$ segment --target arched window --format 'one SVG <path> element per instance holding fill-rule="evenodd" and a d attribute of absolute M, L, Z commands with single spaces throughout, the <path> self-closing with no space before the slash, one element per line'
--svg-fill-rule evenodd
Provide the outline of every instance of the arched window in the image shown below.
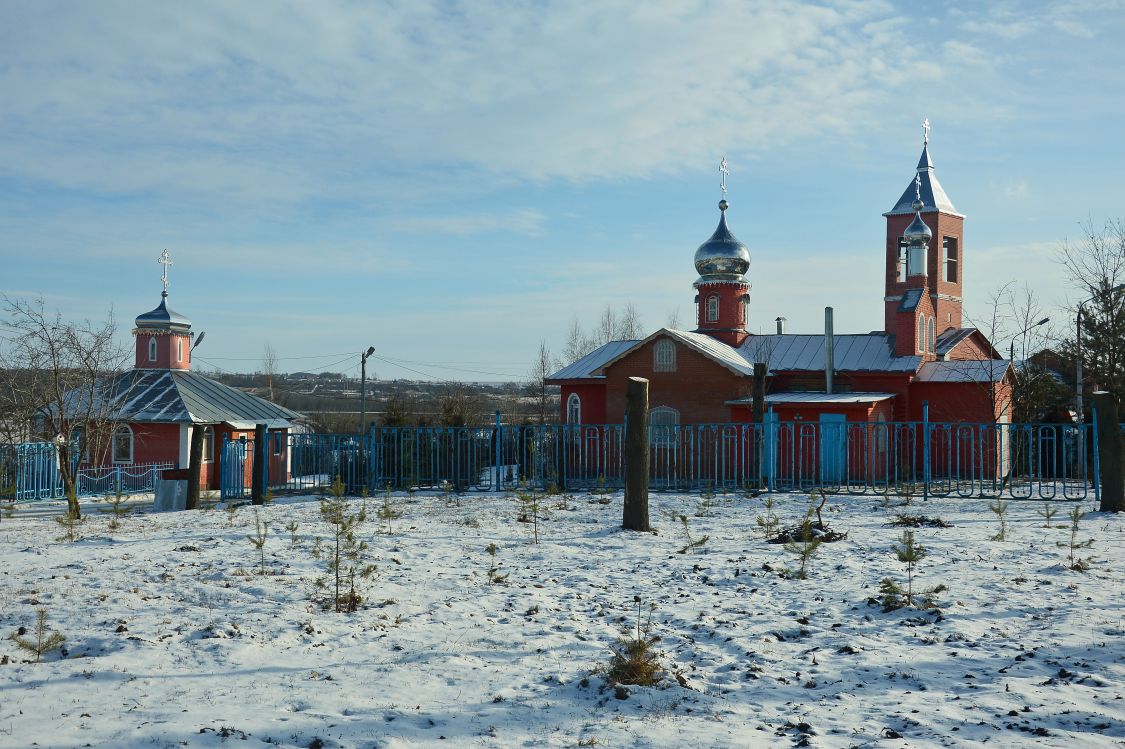
<path fill-rule="evenodd" d="M 133 462 L 134 442 L 134 436 L 132 430 L 126 425 L 121 425 L 114 432 L 112 440 L 112 458 L 114 463 L 129 463 Z"/>
<path fill-rule="evenodd" d="M 155 337 L 150 337 L 148 344 L 148 360 L 154 362 L 157 358 L 157 343 Z"/>
<path fill-rule="evenodd" d="M 657 372 L 672 372 L 676 371 L 676 353 L 675 344 L 670 340 L 666 338 L 662 338 L 656 342 L 653 349 L 654 359 L 653 369 Z"/>
<path fill-rule="evenodd" d="M 208 426 L 203 428 L 203 436 L 202 459 L 204 463 L 213 462 L 214 458 L 214 430 L 212 426 Z"/>
<path fill-rule="evenodd" d="M 926 321 L 926 317 L 923 315 L 919 317 L 918 324 L 918 329 L 916 345 L 917 350 L 924 353 L 926 350 L 926 340 L 927 336 Z"/>
<path fill-rule="evenodd" d="M 183 339 L 177 339 L 177 362 L 182 362 L 183 358 Z"/>
<path fill-rule="evenodd" d="M 575 393 L 571 393 L 567 400 L 566 419 L 566 423 L 571 424 L 581 424 L 581 404 L 580 397 Z"/>
<path fill-rule="evenodd" d="M 936 333 L 935 318 L 931 317 L 928 322 L 928 351 L 931 353 L 935 353 L 936 349 Z"/>
<path fill-rule="evenodd" d="M 719 318 L 719 298 L 716 294 L 708 297 L 707 302 L 707 322 L 716 322 Z"/>
<path fill-rule="evenodd" d="M 649 422 L 652 441 L 653 445 L 670 446 L 676 444 L 680 416 L 678 410 L 665 406 L 661 406 L 651 409 L 649 415 Z"/>

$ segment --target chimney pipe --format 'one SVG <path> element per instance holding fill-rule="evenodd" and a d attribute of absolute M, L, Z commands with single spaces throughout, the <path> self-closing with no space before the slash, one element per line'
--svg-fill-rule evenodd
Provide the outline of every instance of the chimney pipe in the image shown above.
<path fill-rule="evenodd" d="M 833 320 L 833 307 L 825 307 L 825 372 L 826 394 L 833 394 L 834 366 L 834 343 Z"/>
<path fill-rule="evenodd" d="M 776 331 L 778 335 L 783 335 L 785 332 L 785 325 L 787 318 L 779 316 L 775 319 L 776 325 Z"/>

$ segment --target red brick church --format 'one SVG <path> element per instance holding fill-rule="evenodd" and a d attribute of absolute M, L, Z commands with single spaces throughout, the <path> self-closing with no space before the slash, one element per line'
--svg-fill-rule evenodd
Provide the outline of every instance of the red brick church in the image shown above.
<path fill-rule="evenodd" d="M 928 129 L 915 176 L 892 208 L 886 214 L 886 262 L 883 330 L 867 333 L 835 334 L 827 308 L 825 333 L 795 335 L 784 330 L 784 318 L 777 318 L 777 334 L 757 335 L 749 333 L 750 253 L 727 226 L 727 200 L 721 200 L 718 228 L 695 252 L 696 328 L 691 331 L 661 328 L 643 340 L 613 341 L 554 373 L 547 382 L 561 386 L 561 420 L 566 423 L 621 423 L 628 377 L 649 379 L 650 421 L 656 425 L 751 422 L 754 363 L 767 364 L 765 405 L 779 421 L 848 422 L 920 421 L 923 402 L 928 402 L 931 421 L 986 423 L 1010 421 L 1011 370 L 979 329 L 963 326 L 962 303 L 965 270 L 964 216 L 956 211 L 937 178 L 928 148 Z"/>
<path fill-rule="evenodd" d="M 126 466 L 144 464 L 168 464 L 176 468 L 188 468 L 190 442 L 193 430 L 200 429 L 204 434 L 201 485 L 205 488 L 219 488 L 223 439 L 253 438 L 255 424 L 266 424 L 270 434 L 270 481 L 288 474 L 287 434 L 300 417 L 298 413 L 191 371 L 192 342 L 191 320 L 169 308 L 167 267 L 171 262 L 166 250 L 159 261 L 164 264 L 162 300 L 156 308 L 137 317 L 133 331 L 135 342 L 135 366 L 115 377 L 112 384 L 115 428 L 105 457 L 94 456 L 93 463 Z M 85 455 L 82 462 L 90 461 L 91 456 Z M 85 441 L 77 434 L 79 445 Z"/>

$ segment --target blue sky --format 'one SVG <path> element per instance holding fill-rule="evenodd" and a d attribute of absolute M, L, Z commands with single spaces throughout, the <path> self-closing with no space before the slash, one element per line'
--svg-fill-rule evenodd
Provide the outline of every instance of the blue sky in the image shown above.
<path fill-rule="evenodd" d="M 1051 254 L 1086 223 L 1125 217 L 1120 178 L 1125 169 L 1125 6 L 1122 2 L 1036 3 L 735 2 L 437 3 L 409 2 L 0 3 L 0 292 L 39 296 L 71 318 L 102 318 L 111 304 L 126 339 L 132 318 L 159 302 L 160 250 L 172 252 L 171 305 L 207 334 L 196 365 L 253 372 L 268 340 L 286 369 L 358 370 L 358 352 L 373 344 L 380 378 L 521 379 L 542 340 L 559 351 L 573 317 L 591 327 L 606 304 L 635 304 L 647 331 L 663 326 L 675 310 L 684 328 L 692 318 L 693 253 L 717 222 L 718 161 L 729 160 L 730 228 L 752 250 L 752 330 L 770 332 L 776 315 L 789 317 L 792 332 L 818 332 L 825 305 L 834 305 L 839 332 L 863 332 L 882 327 L 884 218 L 912 177 L 927 116 L 937 175 L 965 222 L 966 309 L 970 317 L 986 316 L 989 293 L 1008 280 L 1030 285 L 1050 308 L 1074 300 Z"/>

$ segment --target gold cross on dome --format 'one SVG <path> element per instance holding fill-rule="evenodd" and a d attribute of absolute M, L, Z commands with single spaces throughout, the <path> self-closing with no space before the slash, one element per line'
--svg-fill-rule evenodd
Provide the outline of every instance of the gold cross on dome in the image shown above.
<path fill-rule="evenodd" d="M 168 266 L 173 264 L 169 253 L 165 248 L 160 257 L 156 262 L 163 265 L 162 277 L 163 289 L 165 293 L 167 293 L 168 287 Z"/>
<path fill-rule="evenodd" d="M 720 163 L 719 172 L 720 170 L 722 176 L 720 185 L 723 199 L 725 200 L 727 193 L 727 189 L 726 180 L 729 173 L 729 169 L 725 157 L 723 157 Z"/>

